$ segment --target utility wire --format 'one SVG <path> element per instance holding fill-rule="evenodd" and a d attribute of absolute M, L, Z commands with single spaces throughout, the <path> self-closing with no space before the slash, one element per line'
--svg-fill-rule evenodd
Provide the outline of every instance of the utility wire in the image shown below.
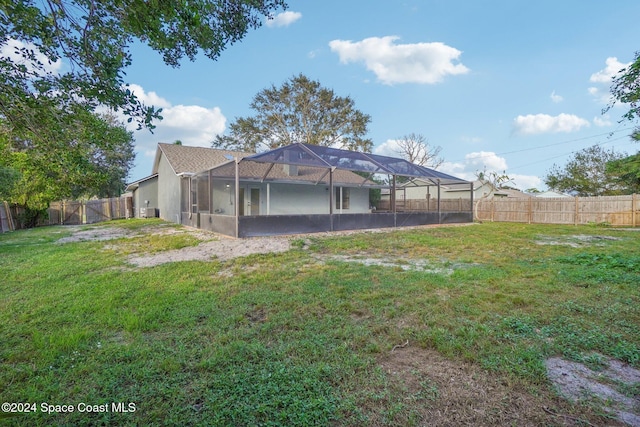
<path fill-rule="evenodd" d="M 556 146 L 590 139 L 605 136 L 611 136 L 616 133 L 632 129 L 634 129 L 633 126 L 612 131 L 585 137 L 573 139 L 545 145 L 527 148 L 505 152 L 497 153 L 493 153 L 485 155 L 480 155 L 473 158 L 476 159 L 482 159 L 483 157 L 487 157 L 500 156 L 541 149 Z M 612 141 L 628 137 L 626 134 L 625 136 L 617 138 Z M 453 162 L 460 162 L 468 159 L 464 159 L 455 161 Z M 594 145 L 599 145 L 603 143 L 599 143 Z M 559 155 L 555 157 L 560 157 L 563 155 Z M 533 164 L 540 163 L 538 162 L 532 163 Z M 570 154 L 575 151 L 571 151 L 573 152 L 567 154 Z"/>

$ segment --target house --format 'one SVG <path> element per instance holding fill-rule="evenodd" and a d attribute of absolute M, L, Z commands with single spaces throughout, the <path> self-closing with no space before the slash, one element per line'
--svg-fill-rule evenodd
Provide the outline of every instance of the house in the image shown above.
<path fill-rule="evenodd" d="M 557 192 L 552 190 L 542 192 L 538 193 L 533 193 L 532 195 L 538 198 L 568 198 L 573 197 L 564 193 Z"/>
<path fill-rule="evenodd" d="M 208 169 L 226 162 L 231 158 L 250 156 L 252 153 L 187 146 L 173 144 L 159 143 L 156 151 L 151 175 L 128 185 L 126 190 L 133 193 L 134 212 L 136 217 L 145 216 L 158 216 L 167 221 L 181 223 L 182 208 L 180 203 L 187 194 L 190 177 L 203 170 Z M 149 215 L 149 210 L 155 214 Z"/>
<path fill-rule="evenodd" d="M 375 183 L 374 174 L 386 174 L 395 176 L 419 176 L 426 179 L 435 177 L 448 183 L 466 181 L 414 165 L 401 159 L 304 144 L 296 144 L 257 154 L 160 143 L 158 147 L 151 176 L 130 183 L 126 190 L 132 191 L 137 216 L 156 214 L 163 219 L 238 237 L 394 226 L 398 226 L 398 216 L 395 207 L 388 212 L 372 212 L 371 192 L 389 185 Z M 446 221 L 471 221 L 471 210 L 460 214 L 416 216 L 400 219 L 400 225 L 413 225 Z"/>
<path fill-rule="evenodd" d="M 423 200 L 436 198 L 434 183 L 418 179 L 414 179 L 402 184 L 398 186 L 396 193 L 399 200 Z M 508 188 L 497 188 L 487 180 L 477 180 L 472 182 L 473 194 L 473 200 L 479 200 L 485 198 L 524 198 L 533 196 L 516 189 Z M 440 198 L 443 200 L 448 200 L 469 199 L 471 188 L 468 184 L 454 183 L 449 185 L 442 185 L 440 191 Z"/>

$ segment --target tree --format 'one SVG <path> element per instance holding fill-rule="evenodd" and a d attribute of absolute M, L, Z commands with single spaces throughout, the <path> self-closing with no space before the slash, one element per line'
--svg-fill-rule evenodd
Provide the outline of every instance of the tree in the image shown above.
<path fill-rule="evenodd" d="M 20 179 L 20 175 L 18 171 L 13 168 L 0 165 L 0 201 L 4 200 L 8 200 L 15 186 Z"/>
<path fill-rule="evenodd" d="M 92 112 L 99 104 L 115 110 L 121 110 L 141 126 L 152 127 L 152 120 L 160 118 L 159 111 L 141 104 L 126 85 L 124 69 L 133 62 L 129 47 L 137 38 L 161 54 L 166 64 L 176 67 L 184 57 L 194 60 L 200 51 L 215 61 L 226 46 L 239 40 L 251 29 L 260 26 L 263 16 L 269 16 L 272 11 L 287 7 L 283 0 L 195 0 L 156 1 L 138 0 L 61 0 L 40 2 L 36 0 L 0 0 L 0 47 L 12 51 L 9 56 L 3 54 L 0 60 L 0 114 L 10 127 L 17 129 L 44 130 L 35 117 L 42 104 L 67 109 L 71 106 Z M 61 61 L 65 63 L 64 72 L 57 71 Z"/>
<path fill-rule="evenodd" d="M 330 89 L 322 87 L 319 83 L 301 74 L 290 79 L 278 88 L 273 85 L 255 95 L 250 105 L 251 109 L 255 111 L 255 116 L 237 119 L 229 125 L 230 135 L 217 136 L 212 143 L 213 147 L 256 152 L 265 148 L 270 149 L 298 142 L 368 152 L 372 149 L 372 141 L 365 138 L 370 117 L 354 108 L 354 101 L 348 97 L 339 97 Z"/>
<path fill-rule="evenodd" d="M 513 184 L 513 179 L 506 174 L 506 171 L 499 172 L 495 171 L 486 171 L 486 165 L 483 171 L 478 171 L 475 173 L 477 180 L 484 182 L 488 182 L 494 189 L 498 189 L 511 188 L 508 184 Z"/>
<path fill-rule="evenodd" d="M 139 126 L 153 129 L 153 119 L 161 119 L 160 110 L 142 104 L 128 88 L 125 79 L 125 68 L 132 63 L 131 46 L 136 40 L 146 44 L 161 54 L 166 64 L 177 68 L 184 57 L 193 61 L 200 52 L 215 61 L 227 45 L 238 41 L 251 29 L 261 25 L 263 17 L 285 6 L 284 0 L 177 0 L 173 1 L 143 0 L 0 0 L 0 164 L 3 180 L 11 184 L 11 190 L 4 190 L 12 201 L 34 211 L 42 210 L 52 200 L 81 195 L 118 195 L 133 158 L 132 137 L 122 126 L 111 123 L 95 115 L 98 108 L 122 112 Z"/>
<path fill-rule="evenodd" d="M 631 156 L 616 160 L 607 163 L 606 168 L 607 173 L 614 178 L 615 182 L 622 187 L 627 194 L 640 193 L 640 153 Z"/>
<path fill-rule="evenodd" d="M 613 82 L 610 91 L 612 95 L 612 100 L 608 106 L 604 109 L 603 114 L 608 111 L 618 102 L 624 103 L 629 105 L 629 110 L 622 118 L 631 121 L 640 119 L 640 50 L 635 55 L 634 61 L 629 66 L 624 68 L 613 78 Z M 635 132 L 640 132 L 637 128 Z"/>
<path fill-rule="evenodd" d="M 115 116 L 111 114 L 98 115 L 99 120 L 91 127 L 92 134 L 87 136 L 92 139 L 87 141 L 88 155 L 91 160 L 91 169 L 98 178 L 96 184 L 89 188 L 81 188 L 71 197 L 84 196 L 88 197 L 95 196 L 100 198 L 120 196 L 124 191 L 128 174 L 133 166 L 135 157 L 133 133 L 127 130 L 124 124 L 119 122 Z M 102 140 L 101 144 L 91 143 L 99 136 Z"/>
<path fill-rule="evenodd" d="M 46 150 L 38 138 L 21 139 L 5 130 L 0 133 L 0 169 L 15 171 L 11 188 L 3 194 L 9 202 L 20 205 L 27 210 L 27 217 L 33 219 L 42 214 L 50 202 L 57 199 L 98 196 L 107 197 L 120 195 L 124 187 L 124 181 L 132 165 L 134 157 L 132 133 L 126 130 L 123 124 L 115 122 L 112 116 L 99 116 L 92 113 L 76 114 L 74 119 L 64 123 L 64 130 L 58 132 L 58 138 L 53 145 L 47 141 Z"/>
<path fill-rule="evenodd" d="M 622 118 L 631 121 L 636 121 L 640 119 L 640 50 L 635 55 L 634 61 L 629 66 L 622 69 L 614 78 L 611 88 L 612 100 L 602 113 L 604 113 L 611 109 L 617 102 L 625 103 L 629 105 L 629 110 Z M 609 162 L 606 167 L 607 173 L 611 175 L 619 185 L 625 188 L 626 192 L 631 193 L 635 193 L 640 191 L 640 153 L 627 157 Z M 631 136 L 634 141 L 640 141 L 640 127 L 636 127 Z"/>
<path fill-rule="evenodd" d="M 443 147 L 438 146 L 431 147 L 424 135 L 412 133 L 404 136 L 396 141 L 398 147 L 396 151 L 402 158 L 410 162 L 418 165 L 436 169 L 443 163 L 444 158 L 438 157 Z"/>
<path fill-rule="evenodd" d="M 606 171 L 624 190 L 627 194 L 640 193 L 640 153 L 622 158 L 617 160 L 611 161 L 606 164 Z M 637 132 L 632 135 L 633 140 L 640 141 L 640 132 Z"/>
<path fill-rule="evenodd" d="M 621 159 L 624 155 L 616 153 L 612 150 L 607 151 L 598 145 L 595 145 L 576 152 L 563 168 L 554 164 L 544 179 L 545 184 L 551 189 L 562 192 L 574 193 L 578 196 L 598 196 L 622 194 L 623 189 L 611 174 L 607 172 L 607 163 Z"/>

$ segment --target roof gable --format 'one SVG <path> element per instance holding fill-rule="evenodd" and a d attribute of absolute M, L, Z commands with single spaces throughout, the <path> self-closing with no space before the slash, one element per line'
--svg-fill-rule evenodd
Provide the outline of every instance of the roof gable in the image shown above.
<path fill-rule="evenodd" d="M 203 147 L 197 147 L 163 143 L 158 143 L 152 174 L 157 174 L 161 156 L 164 155 L 167 161 L 176 175 L 183 174 L 191 174 L 220 165 L 236 157 L 241 158 L 249 156 L 253 154 L 244 152 L 218 149 Z"/>

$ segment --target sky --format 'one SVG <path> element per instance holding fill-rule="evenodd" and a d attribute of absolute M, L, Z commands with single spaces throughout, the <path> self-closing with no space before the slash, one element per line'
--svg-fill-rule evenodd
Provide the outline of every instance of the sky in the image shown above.
<path fill-rule="evenodd" d="M 373 153 L 397 156 L 395 141 L 411 133 L 423 135 L 431 147 L 442 147 L 440 155 L 445 161 L 437 170 L 472 181 L 479 171 L 507 173 L 516 188 L 546 190 L 543 180 L 554 164 L 561 167 L 578 151 L 597 144 L 608 150 L 632 154 L 640 149 L 629 137 L 633 123 L 621 122 L 626 106 L 618 104 L 606 114 L 601 113 L 609 101 L 611 78 L 634 58 L 634 53 L 640 50 L 640 33 L 637 27 L 640 5 L 638 0 L 593 1 L 589 0 L 484 0 L 326 0 L 320 1 L 288 0 L 289 7 L 236 44 L 228 46 L 216 62 L 202 56 L 193 62 L 186 60 L 176 69 L 164 64 L 160 55 L 143 45 L 133 46 L 133 64 L 126 70 L 127 79 L 137 96 L 147 104 L 163 108 L 162 117 L 153 134 L 146 130 L 133 132 L 136 140 L 136 163 L 128 178 L 132 181 L 151 175 L 157 143 L 179 140 L 185 145 L 209 147 L 216 135 L 224 133 L 236 118 L 252 116 L 251 100 L 263 89 L 279 85 L 301 73 L 341 96 L 353 98 L 356 108 L 371 117 L 367 135 L 374 143 Z"/>

